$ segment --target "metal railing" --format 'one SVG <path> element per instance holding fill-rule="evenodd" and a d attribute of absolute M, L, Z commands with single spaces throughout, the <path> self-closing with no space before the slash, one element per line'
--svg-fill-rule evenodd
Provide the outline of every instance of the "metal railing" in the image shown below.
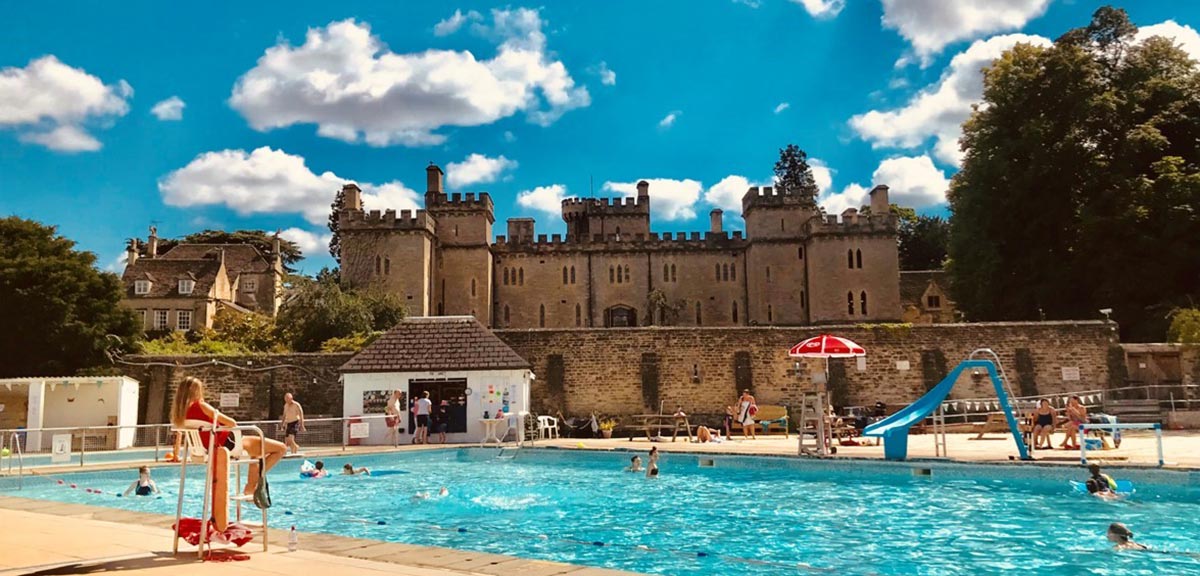
<path fill-rule="evenodd" d="M 1010 401 L 1014 408 L 1020 410 L 1034 409 L 1043 399 L 1051 401 L 1052 406 L 1062 408 L 1070 396 L 1078 396 L 1084 406 L 1090 409 L 1102 409 L 1106 402 L 1129 400 L 1153 400 L 1158 402 L 1161 411 L 1200 410 L 1200 385 L 1182 385 L 1159 385 L 1129 386 L 1117 388 L 1099 388 L 1062 393 L 1044 394 L 1014 397 Z M 1001 412 L 999 401 L 995 396 L 943 400 L 943 407 L 947 410 L 946 419 L 960 423 L 976 421 Z"/>

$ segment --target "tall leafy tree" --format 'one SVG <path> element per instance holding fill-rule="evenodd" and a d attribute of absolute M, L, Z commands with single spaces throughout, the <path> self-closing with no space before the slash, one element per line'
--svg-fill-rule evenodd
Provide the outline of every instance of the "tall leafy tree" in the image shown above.
<path fill-rule="evenodd" d="M 230 232 L 219 230 L 203 230 L 205 231 L 190 234 L 178 239 L 159 239 L 158 253 L 162 254 L 179 244 L 249 244 L 254 246 L 265 255 L 272 254 L 274 235 L 261 230 L 239 230 Z M 303 258 L 302 252 L 295 243 L 285 239 L 281 239 L 280 250 L 282 254 L 282 261 L 287 272 L 294 272 L 293 266 Z M 144 243 L 140 245 L 143 256 L 147 248 Z"/>
<path fill-rule="evenodd" d="M 323 343 L 331 339 L 347 337 L 391 328 L 404 317 L 404 305 L 396 295 L 377 291 L 355 292 L 343 289 L 333 275 L 325 274 L 318 278 L 305 281 L 298 285 L 281 308 L 276 323 L 295 351 L 311 352 L 320 350 Z"/>
<path fill-rule="evenodd" d="M 333 259 L 340 265 L 341 247 L 338 214 L 345 208 L 345 200 L 344 191 L 340 189 L 336 193 L 334 201 L 331 204 L 331 212 L 328 221 L 328 228 L 331 233 L 329 244 L 329 252 Z"/>
<path fill-rule="evenodd" d="M 57 234 L 54 227 L 15 217 L 0 218 L 0 351 L 0 377 L 73 375 L 79 370 L 100 365 L 106 361 L 105 350 L 112 342 L 107 335 L 115 335 L 125 342 L 131 342 L 140 331 L 132 311 L 121 306 L 122 286 L 116 275 L 95 269 L 96 256 L 92 253 L 76 250 L 74 242 Z"/>
<path fill-rule="evenodd" d="M 1107 7 L 1097 10 L 1090 25 L 1063 34 L 1050 48 L 1018 45 L 997 59 L 984 74 L 984 102 L 963 126 L 964 165 L 951 184 L 950 270 L 956 301 L 971 320 L 1096 318 L 1098 309 L 1111 307 L 1126 339 L 1160 339 L 1164 333 L 1167 313 L 1200 294 L 1200 195 L 1200 71 L 1196 62 L 1168 39 L 1135 40 L 1136 29 L 1123 11 Z"/>
<path fill-rule="evenodd" d="M 901 270 L 941 270 L 946 260 L 950 228 L 949 222 L 938 216 L 914 215 L 910 218 L 901 218 L 898 234 L 899 245 L 898 250 Z"/>
<path fill-rule="evenodd" d="M 811 207 L 816 207 L 816 201 L 819 191 L 814 179 L 810 165 L 808 164 L 806 152 L 793 144 L 789 144 L 779 151 L 779 158 L 774 167 L 776 186 L 802 197 L 805 204 Z"/>

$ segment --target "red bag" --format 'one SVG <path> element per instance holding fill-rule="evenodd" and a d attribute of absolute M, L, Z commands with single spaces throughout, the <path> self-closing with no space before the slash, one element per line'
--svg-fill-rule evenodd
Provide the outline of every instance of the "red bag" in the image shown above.
<path fill-rule="evenodd" d="M 750 405 L 747 411 L 748 415 L 752 417 L 756 415 L 758 411 L 758 409 L 756 405 L 752 404 L 753 405 Z"/>

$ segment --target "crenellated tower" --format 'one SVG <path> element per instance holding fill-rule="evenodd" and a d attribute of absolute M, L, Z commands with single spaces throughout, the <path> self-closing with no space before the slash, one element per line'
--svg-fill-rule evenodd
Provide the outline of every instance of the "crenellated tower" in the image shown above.
<path fill-rule="evenodd" d="M 432 162 L 427 168 L 427 190 L 425 194 L 426 210 L 437 223 L 437 243 L 433 313 L 439 315 L 472 315 L 488 326 L 491 322 L 491 304 L 492 270 L 490 248 L 494 218 L 494 205 L 488 193 L 445 193 L 443 186 L 444 172 Z"/>
<path fill-rule="evenodd" d="M 644 180 L 637 182 L 637 197 L 597 198 L 568 198 L 563 200 L 562 205 L 563 220 L 567 223 L 567 236 L 572 242 L 588 242 L 605 239 L 611 236 L 618 235 L 633 237 L 639 234 L 647 237 L 650 232 L 650 208 L 649 183 Z"/>

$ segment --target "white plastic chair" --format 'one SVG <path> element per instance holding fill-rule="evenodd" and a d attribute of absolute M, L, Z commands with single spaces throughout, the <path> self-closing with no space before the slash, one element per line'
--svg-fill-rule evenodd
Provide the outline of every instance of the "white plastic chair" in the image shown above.
<path fill-rule="evenodd" d="M 557 418 L 550 416 L 538 416 L 538 435 L 539 439 L 552 438 L 560 438 L 559 426 Z"/>

